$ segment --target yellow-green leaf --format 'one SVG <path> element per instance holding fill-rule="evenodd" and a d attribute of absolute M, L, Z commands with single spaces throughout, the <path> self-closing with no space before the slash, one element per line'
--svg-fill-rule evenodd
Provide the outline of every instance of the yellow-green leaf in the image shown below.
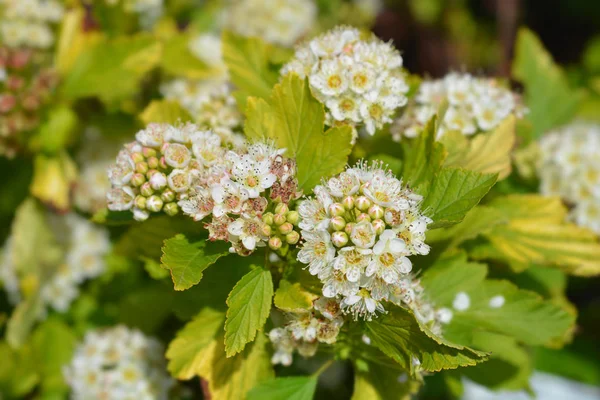
<path fill-rule="evenodd" d="M 600 274 L 600 245 L 597 234 L 566 221 L 567 210 L 559 199 L 534 195 L 510 195 L 496 199 L 488 205 L 502 213 L 509 222 L 497 225 L 483 235 L 488 242 L 472 248 L 471 256 L 481 259 L 491 259 L 507 262 L 515 271 L 521 271 L 533 264 L 556 266 L 571 274 L 581 276 L 594 276 Z"/>
<path fill-rule="evenodd" d="M 291 283 L 286 280 L 281 280 L 278 288 L 275 293 L 274 302 L 276 307 L 283 311 L 290 312 L 303 312 L 312 309 L 313 302 L 318 296 L 305 290 L 299 282 Z"/>
<path fill-rule="evenodd" d="M 185 122 L 193 120 L 190 115 L 179 103 L 172 101 L 162 99 L 164 100 L 153 100 L 144 110 L 139 116 L 139 117 L 146 125 L 150 123 L 165 123 L 174 124 L 180 122 Z"/>
<path fill-rule="evenodd" d="M 30 186 L 30 190 L 31 194 L 47 205 L 59 211 L 65 212 L 70 209 L 71 199 L 70 192 L 77 176 L 76 166 L 67 153 L 64 151 L 55 156 L 47 156 L 43 154 L 38 154 L 35 159 L 34 166 L 34 176 Z"/>
<path fill-rule="evenodd" d="M 284 377 L 266 381 L 249 391 L 248 396 L 248 400 L 312 400 L 315 392 L 318 380 L 318 376 L 313 376 L 303 377 L 300 376 L 296 377 Z"/>

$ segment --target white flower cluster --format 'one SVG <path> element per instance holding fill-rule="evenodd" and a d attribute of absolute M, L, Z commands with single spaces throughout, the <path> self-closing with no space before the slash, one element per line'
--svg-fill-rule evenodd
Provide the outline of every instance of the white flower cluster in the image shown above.
<path fill-rule="evenodd" d="M 109 235 L 106 229 L 94 225 L 85 219 L 75 214 L 70 214 L 63 216 L 48 215 L 48 222 L 61 248 L 64 252 L 60 265 L 56 266 L 56 273 L 49 279 L 39 282 L 42 297 L 44 304 L 60 312 L 67 311 L 71 303 L 79 294 L 78 286 L 84 281 L 98 276 L 105 270 L 105 262 L 104 257 L 110 247 Z M 9 299 L 15 304 L 19 302 L 22 296 L 21 289 L 22 280 L 27 278 L 19 269 L 15 257 L 19 257 L 17 245 L 13 237 L 9 237 L 6 242 L 0 266 L 0 276 L 9 295 Z"/>
<path fill-rule="evenodd" d="M 582 122 L 577 122 L 547 133 L 540 141 L 540 159 L 537 165 L 538 174 L 541 181 L 540 190 L 542 194 L 562 197 L 565 202 L 573 206 L 569 217 L 577 224 L 590 229 L 600 234 L 600 125 Z"/>
<path fill-rule="evenodd" d="M 248 37 L 258 37 L 272 43 L 288 47 L 292 46 L 311 30 L 316 21 L 317 13 L 317 7 L 314 0 L 237 0 L 231 2 L 225 16 L 225 27 L 240 35 Z"/>
<path fill-rule="evenodd" d="M 373 135 L 376 130 L 391 122 L 395 111 L 407 103 L 406 95 L 408 88 L 402 68 L 403 61 L 401 55 L 390 43 L 386 43 L 373 36 L 367 39 L 362 38 L 359 30 L 348 27 L 339 27 L 314 39 L 297 49 L 293 60 L 283 67 L 281 74 L 295 73 L 303 77 L 307 77 L 313 93 L 327 108 L 327 125 L 341 123 L 353 125 L 364 124 L 368 133 Z"/>
<path fill-rule="evenodd" d="M 135 142 L 128 144 L 119 154 L 116 164 L 109 169 L 109 177 L 113 187 L 107 196 L 109 209 L 117 211 L 132 210 L 136 220 L 144 220 L 153 212 L 163 211 L 169 215 L 176 215 L 180 210 L 198 222 L 210 216 L 210 221 L 204 225 L 209 230 L 210 240 L 225 240 L 232 244 L 231 251 L 245 255 L 254 251 L 256 247 L 266 245 L 272 232 L 270 228 L 261 218 L 271 202 L 286 204 L 299 197 L 295 161 L 281 156 L 286 149 L 277 149 L 267 143 L 254 143 L 232 148 L 224 145 L 220 136 L 214 132 L 201 130 L 193 123 L 177 126 L 162 124 L 151 124 L 145 129 L 137 133 Z M 289 234 L 293 229 L 282 216 L 285 227 Z"/>
<path fill-rule="evenodd" d="M 52 25 L 61 21 L 64 11 L 63 7 L 59 1 L 53 0 L 0 0 L 0 11 L 2 12 L 0 22 L 0 41 L 7 46 L 15 48 L 20 47 L 42 49 L 46 49 L 52 46 L 55 40 L 54 34 L 52 30 Z"/>
<path fill-rule="evenodd" d="M 448 107 L 438 132 L 438 139 L 448 131 L 458 131 L 466 135 L 493 130 L 508 116 L 512 113 L 520 117 L 525 111 L 521 105 L 518 97 L 508 89 L 504 88 L 495 79 L 479 78 L 469 74 L 450 73 L 442 79 L 432 80 L 422 82 L 415 97 L 402 117 L 396 121 L 392 130 L 392 134 L 395 140 L 401 140 L 402 136 L 411 137 L 416 137 L 433 115 L 437 113 L 443 102 L 447 101 Z"/>
<path fill-rule="evenodd" d="M 188 45 L 190 52 L 197 58 L 218 71 L 221 71 L 225 77 L 227 73 L 227 68 L 224 62 L 222 54 L 222 42 L 220 36 L 212 33 L 202 33 L 192 38 Z"/>
<path fill-rule="evenodd" d="M 166 371 L 166 362 L 164 358 L 164 348 L 158 340 L 146 336 L 139 331 L 122 326 L 118 326 L 110 329 L 91 331 L 86 334 L 83 343 L 79 344 L 69 365 L 64 368 L 64 376 L 72 391 L 71 398 L 75 400 L 102 399 L 118 399 L 153 400 L 168 399 L 168 394 L 174 383 Z"/>
<path fill-rule="evenodd" d="M 275 349 L 272 359 L 272 364 L 281 364 L 285 366 L 291 365 L 293 358 L 293 352 L 296 351 L 303 357 L 311 357 L 316 353 L 319 343 L 331 344 L 335 343 L 341 327 L 344 322 L 341 312 L 340 305 L 336 299 L 321 297 L 314 302 L 314 310 L 306 313 L 298 314 L 287 314 L 288 320 L 284 327 L 272 329 L 269 333 L 269 338 Z"/>
<path fill-rule="evenodd" d="M 194 119 L 195 123 L 202 129 L 211 130 L 220 135 L 224 142 L 236 146 L 242 145 L 244 140 L 241 134 L 242 116 L 238 110 L 236 102 L 231 93 L 231 89 L 228 83 L 216 81 L 204 81 L 194 82 L 179 78 L 162 85 L 161 92 L 164 98 L 178 102 L 181 106 L 187 110 Z"/>
<path fill-rule="evenodd" d="M 304 201 L 299 205 L 301 236 L 304 241 L 298 254 L 298 260 L 307 266 L 311 274 L 318 276 L 323 284 L 323 295 L 328 298 L 339 298 L 343 313 L 370 320 L 377 312 L 384 312 L 382 301 L 408 304 L 414 296 L 411 277 L 412 263 L 408 257 L 416 254 L 427 255 L 430 249 L 424 242 L 427 225 L 432 221 L 420 212 L 419 205 L 422 198 L 410 190 L 379 163 L 360 163 L 314 188 L 315 196 Z"/>

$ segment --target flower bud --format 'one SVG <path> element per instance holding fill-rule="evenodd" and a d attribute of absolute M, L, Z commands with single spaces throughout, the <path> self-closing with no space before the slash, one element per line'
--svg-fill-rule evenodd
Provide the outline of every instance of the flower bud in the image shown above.
<path fill-rule="evenodd" d="M 164 156 L 159 159 L 159 167 L 163 169 L 166 169 L 168 167 Z"/>
<path fill-rule="evenodd" d="M 385 223 L 383 220 L 379 219 L 376 219 L 372 221 L 372 224 L 374 228 L 377 235 L 379 235 L 383 233 L 386 227 Z"/>
<path fill-rule="evenodd" d="M 343 206 L 348 210 L 350 210 L 354 208 L 355 204 L 355 200 L 353 196 L 346 196 L 342 201 Z"/>
<path fill-rule="evenodd" d="M 145 182 L 140 188 L 140 193 L 144 196 L 148 197 L 151 196 L 154 192 L 149 182 Z"/>
<path fill-rule="evenodd" d="M 356 221 L 359 222 L 365 221 L 369 222 L 371 221 L 371 217 L 366 213 L 362 213 L 357 216 Z"/>
<path fill-rule="evenodd" d="M 333 244 L 337 247 L 341 247 L 345 246 L 348 242 L 348 236 L 345 232 L 337 231 L 339 232 L 334 232 L 331 237 L 331 240 Z"/>
<path fill-rule="evenodd" d="M 372 203 L 368 198 L 364 196 L 361 196 L 356 199 L 355 206 L 361 211 L 366 211 L 371 207 Z"/>
<path fill-rule="evenodd" d="M 300 235 L 297 231 L 293 231 L 286 235 L 286 242 L 291 245 L 293 245 L 297 243 L 299 241 Z"/>
<path fill-rule="evenodd" d="M 134 208 L 133 211 L 133 218 L 137 221 L 144 221 L 149 218 L 149 212 L 145 210 L 137 209 L 139 208 Z"/>
<path fill-rule="evenodd" d="M 274 218 L 272 213 L 268 212 L 263 215 L 262 220 L 265 224 L 269 225 L 273 225 L 274 221 Z"/>
<path fill-rule="evenodd" d="M 131 154 L 131 158 L 134 163 L 142 162 L 146 161 L 145 160 L 144 156 L 140 153 L 135 152 Z"/>
<path fill-rule="evenodd" d="M 170 189 L 165 189 L 160 195 L 163 202 L 167 203 L 171 202 L 175 200 L 176 196 L 175 192 Z"/>
<path fill-rule="evenodd" d="M 143 154 L 145 158 L 155 157 L 157 153 L 155 149 L 148 147 L 144 147 L 142 150 L 142 154 Z"/>
<path fill-rule="evenodd" d="M 134 199 L 134 206 L 142 210 L 146 208 L 146 206 L 147 198 L 143 196 L 139 195 Z"/>
<path fill-rule="evenodd" d="M 147 163 L 149 168 L 151 169 L 155 169 L 159 167 L 159 160 L 157 157 L 153 156 L 147 159 Z"/>
<path fill-rule="evenodd" d="M 151 188 L 155 190 L 159 190 L 163 188 L 167 185 L 167 178 L 165 174 L 161 172 L 155 172 L 151 177 L 149 181 Z"/>
<path fill-rule="evenodd" d="M 299 220 L 299 213 L 296 211 L 289 211 L 286 215 L 286 220 L 294 225 L 297 225 Z"/>
<path fill-rule="evenodd" d="M 348 234 L 346 235 L 350 235 L 355 224 L 356 223 L 347 223 L 344 229 L 344 233 L 345 232 Z"/>
<path fill-rule="evenodd" d="M 135 164 L 135 168 L 136 172 L 138 172 L 142 174 L 145 174 L 148 170 L 148 164 L 144 161 L 140 162 L 138 162 Z"/>
<path fill-rule="evenodd" d="M 270 225 L 266 224 L 264 224 L 261 229 L 262 234 L 265 236 L 271 236 L 272 232 L 272 229 Z"/>
<path fill-rule="evenodd" d="M 276 236 L 270 238 L 268 243 L 270 248 L 273 250 L 278 250 L 281 248 L 282 244 L 282 242 L 280 238 Z"/>
<path fill-rule="evenodd" d="M 340 216 L 335 216 L 337 217 L 333 217 L 330 221 L 330 224 L 331 228 L 335 231 L 340 231 L 344 229 L 346 225 L 346 222 L 344 218 Z"/>
<path fill-rule="evenodd" d="M 131 183 L 136 187 L 138 187 L 142 185 L 146 182 L 146 179 L 144 175 L 140 173 L 134 173 L 131 179 Z"/>
<path fill-rule="evenodd" d="M 341 203 L 334 203 L 329 206 L 329 210 L 328 210 L 330 215 L 335 217 L 336 216 L 342 216 L 345 212 L 346 211 L 344 207 Z"/>
<path fill-rule="evenodd" d="M 373 219 L 380 219 L 383 217 L 384 213 L 384 209 L 380 206 L 375 204 L 376 205 L 371 206 L 368 211 L 369 216 Z"/>
<path fill-rule="evenodd" d="M 171 216 L 175 216 L 179 211 L 179 209 L 176 203 L 172 202 L 171 202 L 164 205 L 163 210 L 167 215 Z"/>
<path fill-rule="evenodd" d="M 279 226 L 278 230 L 281 234 L 286 235 L 291 232 L 293 231 L 293 226 L 291 223 L 287 222 L 285 222 L 285 223 Z"/>
<path fill-rule="evenodd" d="M 289 211 L 289 207 L 284 203 L 278 203 L 275 209 L 275 213 L 278 214 L 285 214 Z"/>
<path fill-rule="evenodd" d="M 149 211 L 153 212 L 157 212 L 161 210 L 164 204 L 160 197 L 156 195 L 151 195 L 146 202 L 146 207 Z"/>
<path fill-rule="evenodd" d="M 191 152 L 185 145 L 177 143 L 168 143 L 163 153 L 166 164 L 174 168 L 185 168 L 189 163 L 191 159 Z"/>
<path fill-rule="evenodd" d="M 275 214 L 273 218 L 274 222 L 275 225 L 279 226 L 285 223 L 286 222 L 286 218 L 284 215 L 280 214 Z"/>

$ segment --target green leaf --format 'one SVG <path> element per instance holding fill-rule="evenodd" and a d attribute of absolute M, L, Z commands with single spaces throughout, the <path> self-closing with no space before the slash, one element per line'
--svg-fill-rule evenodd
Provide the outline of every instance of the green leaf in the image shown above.
<path fill-rule="evenodd" d="M 491 359 L 487 362 L 465 370 L 464 373 L 470 379 L 480 384 L 495 390 L 501 389 L 508 390 L 520 390 L 529 388 L 529 379 L 533 370 L 533 364 L 530 353 L 517 343 L 515 339 L 509 336 L 487 332 L 474 332 L 473 337 L 473 346 L 478 349 L 492 352 Z"/>
<path fill-rule="evenodd" d="M 139 91 L 139 84 L 144 75 L 159 63 L 162 47 L 151 35 L 140 34 L 135 36 L 122 36 L 113 40 L 99 40 L 83 50 L 75 61 L 61 86 L 63 95 L 70 100 L 86 97 L 97 97 L 108 105 L 113 105 L 118 102 L 127 99 Z"/>
<path fill-rule="evenodd" d="M 55 155 L 47 156 L 42 153 L 37 154 L 34 164 L 34 176 L 30 186 L 30 190 L 31 194 L 47 205 L 59 211 L 64 212 L 69 211 L 71 204 L 71 191 L 77 177 L 76 165 L 65 150 Z"/>
<path fill-rule="evenodd" d="M 309 377 L 288 377 L 278 378 L 264 382 L 249 391 L 247 398 L 249 400 L 312 400 L 315 392 L 318 380 L 318 376 L 311 376 Z"/>
<path fill-rule="evenodd" d="M 435 249 L 443 245 L 438 242 L 445 242 L 445 246 L 449 249 L 455 248 L 464 242 L 475 238 L 485 233 L 490 231 L 497 225 L 504 223 L 508 221 L 501 212 L 493 208 L 479 205 L 469 211 L 461 222 L 453 226 L 446 228 L 433 230 L 427 233 L 427 241 L 431 243 L 435 243 Z"/>
<path fill-rule="evenodd" d="M 447 153 L 442 144 L 436 141 L 436 117 L 432 117 L 414 143 L 407 143 L 403 145 L 404 158 L 403 171 L 402 176 L 411 187 L 416 188 L 420 187 L 418 191 L 421 195 L 426 195 L 431 182 L 440 169 L 446 157 Z"/>
<path fill-rule="evenodd" d="M 40 380 L 40 375 L 38 369 L 38 362 L 33 347 L 29 344 L 16 350 L 5 342 L 0 342 L 0 359 L 2 359 L 2 363 L 0 363 L 0 393 L 10 399 L 18 399 L 25 398 L 33 390 Z"/>
<path fill-rule="evenodd" d="M 389 312 L 370 322 L 365 323 L 365 332 L 375 346 L 398 363 L 413 375 L 419 369 L 431 372 L 436 372 L 445 369 L 453 369 L 464 366 L 472 366 L 487 359 L 487 354 L 473 350 L 469 348 L 451 343 L 434 335 L 426 328 L 420 325 L 410 311 L 395 306 Z"/>
<path fill-rule="evenodd" d="M 179 103 L 172 101 L 162 99 L 164 100 L 153 100 L 144 110 L 139 117 L 146 125 L 152 123 L 164 123 L 175 124 L 179 122 L 185 122 L 193 120 L 190 115 Z"/>
<path fill-rule="evenodd" d="M 458 253 L 451 256 L 442 257 L 422 274 L 421 281 L 422 285 L 427 289 L 428 298 L 436 305 L 449 305 L 452 301 L 457 293 L 463 291 L 468 291 L 480 285 L 485 279 L 487 275 L 488 269 L 486 265 L 467 261 L 466 253 Z"/>
<path fill-rule="evenodd" d="M 162 268 L 160 263 L 153 259 L 146 257 L 140 257 L 144 263 L 144 268 L 148 274 L 152 279 L 159 280 L 167 278 L 170 275 L 168 270 Z"/>
<path fill-rule="evenodd" d="M 497 174 L 482 174 L 477 172 L 465 170 L 457 168 L 443 168 L 435 177 L 431 186 L 430 190 L 421 206 L 427 216 L 431 218 L 434 222 L 429 229 L 450 226 L 462 221 L 468 211 L 478 204 L 479 202 L 496 182 L 497 178 Z"/>
<path fill-rule="evenodd" d="M 505 178 L 511 173 L 511 156 L 515 141 L 515 129 L 516 119 L 512 114 L 505 120 L 492 132 L 479 134 L 474 137 L 470 140 L 466 140 L 463 134 L 449 134 L 443 136 L 441 141 L 448 151 L 448 157 L 445 163 L 446 167 L 454 166 L 477 172 L 492 174 L 497 173 L 499 181 Z"/>
<path fill-rule="evenodd" d="M 346 165 L 348 157 L 352 149 L 351 139 L 353 134 L 349 126 L 333 127 L 324 132 L 325 111 L 322 104 L 312 96 L 308 83 L 294 74 L 289 74 L 283 78 L 282 82 L 276 85 L 268 101 L 254 98 L 248 100 L 248 118 L 245 125 L 245 133 L 252 140 L 272 139 L 280 148 L 286 148 L 288 156 L 296 159 L 298 170 L 297 174 L 300 187 L 307 192 L 319 183 L 321 179 L 341 172 Z"/>
<path fill-rule="evenodd" d="M 245 38 L 234 34 L 230 32 L 224 31 L 222 38 L 223 57 L 227 66 L 232 83 L 244 94 L 244 98 L 251 96 L 261 97 L 265 99 L 269 97 L 273 86 L 278 81 L 279 75 L 277 70 L 271 69 L 269 58 L 270 46 L 265 42 L 258 38 Z"/>
<path fill-rule="evenodd" d="M 77 341 L 77 337 L 69 326 L 57 319 L 50 319 L 41 324 L 32 337 L 33 346 L 37 356 L 38 367 L 40 372 L 41 380 L 42 394 L 63 397 L 67 395 L 69 391 L 69 387 L 64 380 L 63 373 L 63 367 L 67 365 L 71 360 Z"/>
<path fill-rule="evenodd" d="M 374 400 L 409 400 L 417 391 L 421 384 L 417 380 L 409 378 L 406 373 L 402 372 L 397 369 L 387 367 L 373 363 L 368 364 L 368 371 L 363 371 L 358 369 L 355 371 L 354 388 L 353 394 L 351 400 L 361 400 L 365 399 Z"/>
<path fill-rule="evenodd" d="M 65 148 L 72 141 L 72 137 L 78 121 L 76 113 L 71 108 L 61 105 L 49 111 L 47 119 L 40 127 L 38 135 L 32 139 L 34 148 L 50 154 L 56 153 Z"/>
<path fill-rule="evenodd" d="M 209 308 L 204 308 L 193 320 L 186 324 L 184 328 L 178 332 L 175 339 L 170 343 L 165 356 L 169 359 L 168 369 L 172 376 L 182 380 L 188 380 L 199 374 L 203 371 L 203 364 L 206 360 L 206 355 L 204 351 L 213 343 L 225 320 L 225 314 Z"/>
<path fill-rule="evenodd" d="M 227 301 L 228 308 L 225 326 L 225 346 L 227 357 L 230 357 L 243 350 L 246 344 L 254 340 L 257 330 L 261 329 L 269 315 L 271 307 L 273 294 L 273 285 L 271 273 L 261 268 L 257 268 L 244 276 L 235 286 L 229 295 Z"/>
<path fill-rule="evenodd" d="M 193 243 L 189 243 L 184 234 L 178 234 L 172 238 L 165 240 L 162 249 L 163 256 L 161 258 L 161 262 L 162 266 L 170 271 L 175 290 L 185 290 L 199 283 L 203 276 L 202 272 L 220 258 L 229 254 L 225 244 L 219 243 L 209 242 L 205 240 Z"/>
<path fill-rule="evenodd" d="M 533 126 L 533 136 L 538 139 L 542 134 L 555 127 L 568 122 L 573 117 L 582 98 L 582 93 L 571 88 L 563 71 L 554 62 L 551 56 L 543 46 L 538 37 L 528 29 L 522 28 L 518 33 L 512 70 L 513 77 L 525 85 L 525 101 L 529 111 L 527 115 Z"/>
<path fill-rule="evenodd" d="M 281 280 L 278 288 L 275 293 L 274 302 L 276 307 L 283 311 L 290 312 L 301 312 L 309 310 L 313 308 L 313 302 L 318 296 L 305 290 L 299 282 L 291 283 L 286 280 Z"/>
<path fill-rule="evenodd" d="M 160 63 L 161 68 L 167 73 L 179 77 L 184 77 L 195 80 L 200 79 L 209 79 L 221 71 L 215 71 L 191 53 L 189 45 L 190 37 L 185 34 L 176 34 L 164 41 L 163 48 L 163 52 Z"/>
<path fill-rule="evenodd" d="M 495 199 L 488 205 L 503 214 L 508 222 L 494 227 L 483 235 L 487 242 L 473 246 L 470 252 L 472 257 L 479 259 L 491 259 L 507 263 L 514 271 L 522 271 L 533 264 L 556 266 L 571 274 L 579 276 L 594 276 L 600 274 L 600 245 L 594 233 L 566 221 L 567 211 L 560 199 L 535 195 L 510 195 Z"/>

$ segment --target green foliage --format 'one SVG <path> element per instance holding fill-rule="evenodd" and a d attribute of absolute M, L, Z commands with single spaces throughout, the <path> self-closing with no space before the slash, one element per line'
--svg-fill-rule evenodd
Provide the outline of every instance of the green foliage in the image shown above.
<path fill-rule="evenodd" d="M 277 83 L 279 75 L 276 69 L 271 67 L 269 56 L 272 50 L 270 45 L 257 38 L 244 38 L 229 32 L 224 32 L 222 37 L 223 45 L 223 57 L 228 69 L 232 82 L 238 89 L 240 93 L 239 98 L 244 99 L 240 106 L 245 103 L 247 97 L 252 96 L 261 97 L 266 99 L 270 96 L 273 85 Z"/>
<path fill-rule="evenodd" d="M 228 311 L 225 326 L 225 347 L 228 358 L 243 350 L 246 344 L 255 338 L 257 330 L 261 329 L 269 315 L 272 303 L 273 291 L 273 284 L 270 272 L 257 267 L 242 278 L 235 286 L 227 298 Z"/>
<path fill-rule="evenodd" d="M 150 103 L 140 115 L 140 119 L 147 125 L 151 123 L 166 123 L 175 124 L 181 122 L 191 121 L 192 119 L 188 112 L 178 103 L 170 100 L 155 100 Z"/>
<path fill-rule="evenodd" d="M 300 187 L 307 193 L 323 179 L 342 171 L 346 163 L 352 148 L 351 141 L 352 132 L 350 126 L 334 127 L 324 131 L 325 112 L 322 104 L 312 96 L 307 81 L 300 79 L 296 74 L 289 74 L 278 84 L 274 88 L 269 98 L 252 98 L 248 100 L 247 114 L 248 118 L 245 124 L 245 134 L 252 140 L 270 139 L 275 141 L 278 147 L 287 149 L 287 155 L 296 159 L 298 170 L 298 179 Z"/>
<path fill-rule="evenodd" d="M 468 211 L 478 204 L 479 202 L 496 182 L 497 178 L 497 174 L 483 174 L 467 170 L 456 168 L 443 168 L 435 177 L 427 195 L 421 206 L 425 212 L 434 222 L 430 227 L 431 229 L 453 225 L 462 221 Z"/>
<path fill-rule="evenodd" d="M 318 296 L 315 295 L 305 290 L 299 282 L 291 283 L 286 280 L 281 280 L 278 288 L 275 293 L 274 301 L 274 305 L 282 311 L 291 312 L 303 312 L 312 309 L 312 303 Z"/>
<path fill-rule="evenodd" d="M 600 245 L 595 234 L 566 221 L 567 210 L 559 199 L 532 195 L 510 195 L 496 199 L 488 205 L 500 212 L 508 222 L 504 224 L 499 224 L 483 234 L 486 242 L 474 244 L 470 254 L 477 259 L 490 259 L 506 262 L 514 271 L 522 271 L 533 264 L 555 266 L 563 269 L 570 274 L 581 276 L 592 276 L 600 274 Z"/>
<path fill-rule="evenodd" d="M 161 46 L 149 35 L 139 34 L 134 36 L 100 40 L 84 49 L 74 63 L 61 87 L 63 95 L 69 99 L 75 99 L 87 97 L 97 97 L 109 106 L 113 106 L 135 94 L 139 89 L 140 82 L 144 75 L 159 63 L 161 55 Z"/>
<path fill-rule="evenodd" d="M 409 378 L 406 373 L 394 368 L 387 367 L 373 363 L 368 365 L 368 371 L 363 371 L 359 369 L 355 370 L 354 390 L 351 400 L 355 400 L 370 399 L 375 400 L 410 399 L 411 395 L 417 392 L 421 384 L 417 380 Z"/>
<path fill-rule="evenodd" d="M 397 362 L 403 368 L 413 374 L 419 370 L 433 372 L 461 367 L 474 365 L 487 359 L 487 354 L 459 345 L 454 344 L 434 335 L 427 328 L 420 325 L 410 311 L 396 307 L 375 320 L 365 323 L 365 332 L 375 346 Z"/>
<path fill-rule="evenodd" d="M 318 380 L 317 376 L 309 377 L 289 377 L 279 378 L 263 382 L 248 392 L 247 400 L 312 400 Z"/>
<path fill-rule="evenodd" d="M 172 238 L 165 240 L 162 249 L 163 255 L 161 259 L 162 266 L 170 271 L 175 290 L 183 290 L 188 289 L 192 286 L 198 284 L 202 278 L 204 270 L 214 263 L 220 258 L 229 254 L 226 244 L 220 243 L 214 243 L 206 241 L 202 241 L 190 243 L 184 235 L 178 234 Z"/>
<path fill-rule="evenodd" d="M 567 122 L 573 117 L 582 99 L 581 93 L 571 88 L 562 70 L 554 62 L 551 56 L 545 49 L 537 36 L 525 27 L 519 31 L 516 43 L 515 56 L 512 67 L 512 75 L 525 86 L 525 100 L 529 111 L 526 118 L 531 122 L 533 130 L 532 134 L 533 138 L 538 138 L 549 130 Z"/>
<path fill-rule="evenodd" d="M 473 336 L 477 331 L 486 330 L 511 336 L 524 343 L 532 345 L 548 345 L 564 337 L 573 326 L 575 317 L 562 308 L 544 299 L 536 293 L 520 289 L 508 281 L 486 280 L 487 267 L 481 264 L 469 263 L 463 255 L 457 255 L 448 260 L 442 259 L 423 274 L 422 283 L 432 301 L 439 307 L 451 307 L 456 294 L 463 292 L 469 296 L 471 305 L 465 310 L 454 310 L 454 316 L 444 332 L 445 337 L 465 345 L 473 345 Z M 501 306 L 494 306 L 489 302 L 500 295 L 503 300 Z"/>

